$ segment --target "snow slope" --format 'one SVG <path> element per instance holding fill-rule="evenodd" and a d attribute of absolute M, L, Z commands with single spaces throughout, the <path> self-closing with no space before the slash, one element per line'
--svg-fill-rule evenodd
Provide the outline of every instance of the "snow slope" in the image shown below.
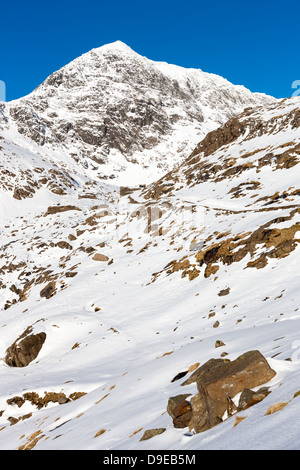
<path fill-rule="evenodd" d="M 0 356 L 4 359 L 6 349 L 31 325 L 34 333 L 46 332 L 46 340 L 37 358 L 24 368 L 11 367 L 0 360 L 0 449 L 33 448 L 37 450 L 74 449 L 168 449 L 299 449 L 300 413 L 298 392 L 300 388 L 299 287 L 299 118 L 300 100 L 292 99 L 246 111 L 204 139 L 183 164 L 146 188 L 120 196 L 116 187 L 101 183 L 79 169 L 66 152 L 59 167 L 56 153 L 50 150 L 46 161 L 38 146 L 23 136 L 24 142 L 19 147 L 11 128 L 2 130 L 1 153 L 2 171 L 7 184 L 0 186 L 0 199 L 4 217 L 1 222 Z M 225 356 L 232 360 L 247 350 L 259 349 L 277 374 L 269 384 L 271 392 L 263 401 L 238 414 L 246 419 L 234 427 L 236 414 L 209 430 L 197 435 L 186 429 L 175 429 L 166 410 L 168 398 L 180 393 L 196 393 L 196 385 L 181 386 L 182 380 L 171 382 L 175 376 L 196 363 L 204 364 L 209 358 Z M 27 401 L 20 407 L 6 401 L 32 391 L 43 397 L 45 393 L 85 393 L 80 398 L 61 404 L 51 402 L 41 409 Z M 165 432 L 147 441 L 140 441 L 144 431 L 153 428 L 166 428 Z M 55 282 L 56 294 L 49 298 L 41 297 L 40 292 L 50 282 Z M 282 402 L 287 405 L 277 413 L 265 415 L 270 406 Z M 57 214 L 47 208 L 58 205 L 74 207 Z M 107 261 L 94 261 L 94 253 L 107 256 Z M 22 186 L 22 178 L 14 185 L 14 174 L 22 175 L 27 184 Z M 224 346 L 215 348 L 216 340 L 223 340 Z M 60 177 L 53 177 L 52 169 L 59 171 Z M 20 199 L 12 197 L 18 187 Z M 219 296 L 221 291 L 227 289 L 227 295 Z"/>

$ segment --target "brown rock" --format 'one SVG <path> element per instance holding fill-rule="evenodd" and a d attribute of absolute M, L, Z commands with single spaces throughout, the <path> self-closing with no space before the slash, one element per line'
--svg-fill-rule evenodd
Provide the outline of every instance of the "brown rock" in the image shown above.
<path fill-rule="evenodd" d="M 209 264 L 208 264 L 206 268 L 204 273 L 204 277 L 207 278 L 212 274 L 214 274 L 219 270 L 219 266 L 217 265 L 212 265 L 211 263 Z"/>
<path fill-rule="evenodd" d="M 175 428 L 184 428 L 188 426 L 191 419 L 193 415 L 191 405 L 186 399 L 191 395 L 189 394 L 181 394 L 183 395 L 178 395 L 174 397 L 169 398 L 167 409 L 167 411 L 173 420 L 173 424 Z"/>
<path fill-rule="evenodd" d="M 56 292 L 56 283 L 53 281 L 52 281 L 48 284 L 41 290 L 40 295 L 41 297 L 45 297 L 47 299 L 51 298 Z"/>
<path fill-rule="evenodd" d="M 207 374 L 211 373 L 215 370 L 219 369 L 226 361 L 225 359 L 216 359 L 212 358 L 204 364 L 197 369 L 196 370 L 189 378 L 182 383 L 183 386 L 188 385 L 201 379 L 201 377 L 205 376 Z"/>
<path fill-rule="evenodd" d="M 221 290 L 218 294 L 220 296 L 224 296 L 229 294 L 230 290 L 230 288 L 225 289 Z"/>
<path fill-rule="evenodd" d="M 67 249 L 71 250 L 72 248 L 72 244 L 71 246 L 68 242 L 64 241 L 61 241 L 57 243 L 54 245 L 62 249 Z"/>
<path fill-rule="evenodd" d="M 29 334 L 31 331 L 31 326 L 25 330 L 25 331 L 6 351 L 6 355 L 4 360 L 6 364 L 12 367 L 25 367 L 37 357 L 46 338 L 46 333 L 42 332 L 37 334 Z"/>
<path fill-rule="evenodd" d="M 178 415 L 178 410 L 182 405 L 189 404 L 186 400 L 187 397 L 191 396 L 191 394 L 179 394 L 181 395 L 174 396 L 169 398 L 167 407 L 167 411 L 169 415 L 173 418 L 177 417 Z"/>
<path fill-rule="evenodd" d="M 263 387 L 256 392 L 246 388 L 243 390 L 240 396 L 238 405 L 237 410 L 240 411 L 248 408 L 258 403 L 264 399 L 265 397 L 271 393 L 268 389 L 267 387 Z"/>
<path fill-rule="evenodd" d="M 205 388 L 203 388 L 202 393 L 199 393 L 191 398 L 190 402 L 192 407 L 192 418 L 189 423 L 189 429 L 194 430 L 198 433 L 212 427 L 216 424 L 214 417 L 213 410 L 213 405 L 212 401 L 207 392 Z"/>
<path fill-rule="evenodd" d="M 217 425 L 221 421 L 225 411 L 229 411 L 228 407 L 232 402 L 232 398 L 246 388 L 251 389 L 268 382 L 275 376 L 275 373 L 270 367 L 267 361 L 259 351 L 254 350 L 246 353 L 240 356 L 232 362 L 220 359 L 207 361 L 212 366 L 208 367 L 205 363 L 202 367 L 202 374 L 198 372 L 197 386 L 199 394 L 190 399 L 192 405 L 193 417 L 190 424 L 190 429 L 200 432 L 213 426 Z M 205 365 L 208 370 L 205 372 Z"/>
<path fill-rule="evenodd" d="M 185 413 L 173 419 L 173 424 L 175 428 L 183 428 L 188 427 L 193 416 L 193 413 L 191 409 Z"/>
<path fill-rule="evenodd" d="M 98 261 L 108 261 L 109 259 L 108 257 L 102 254 L 98 253 L 96 253 L 93 257 L 92 259 Z"/>
<path fill-rule="evenodd" d="M 72 205 L 61 206 L 57 205 L 59 206 L 49 206 L 44 216 L 57 214 L 58 213 L 75 210 L 77 211 L 81 211 L 81 209 L 77 207 Z"/>
<path fill-rule="evenodd" d="M 150 429 L 145 431 L 141 439 L 139 440 L 142 441 L 147 440 L 155 436 L 163 433 L 167 429 L 163 428 L 158 428 L 156 429 Z"/>
<path fill-rule="evenodd" d="M 215 348 L 221 347 L 226 345 L 225 344 L 223 341 L 219 340 L 218 339 L 215 343 Z"/>
<path fill-rule="evenodd" d="M 172 411 L 175 418 L 177 418 L 191 411 L 191 406 L 189 402 L 185 400 L 181 402 L 178 405 L 174 407 Z"/>
<path fill-rule="evenodd" d="M 7 404 L 10 405 L 16 405 L 20 408 L 25 402 L 24 398 L 19 396 L 14 396 L 13 398 L 7 399 Z"/>

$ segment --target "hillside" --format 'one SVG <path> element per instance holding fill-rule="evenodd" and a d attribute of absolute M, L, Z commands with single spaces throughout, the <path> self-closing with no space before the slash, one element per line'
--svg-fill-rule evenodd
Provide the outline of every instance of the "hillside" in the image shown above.
<path fill-rule="evenodd" d="M 78 166 L 66 149 L 59 151 L 30 139 L 26 132 L 21 135 L 6 121 L 2 124 L 0 201 L 1 205 L 0 326 L 1 385 L 0 402 L 0 449 L 168 449 L 194 450 L 207 449 L 298 449 L 300 372 L 299 351 L 299 255 L 300 213 L 299 208 L 300 100 L 295 98 L 268 103 L 243 110 L 203 136 L 188 157 L 162 177 L 143 188 L 125 191 L 91 176 L 90 169 Z M 264 399 L 229 416 L 226 412 L 219 424 L 199 433 L 187 427 L 176 428 L 167 409 L 170 396 L 198 393 L 195 382 L 183 385 L 195 370 L 211 359 L 221 359 L 228 364 L 247 352 L 259 350 L 275 373 L 264 386 L 269 387 Z M 17 355 L 22 339 L 35 335 L 37 356 Z M 145 430 L 160 430 L 149 440 L 141 440 Z M 236 406 L 240 397 L 239 393 L 231 397 Z"/>

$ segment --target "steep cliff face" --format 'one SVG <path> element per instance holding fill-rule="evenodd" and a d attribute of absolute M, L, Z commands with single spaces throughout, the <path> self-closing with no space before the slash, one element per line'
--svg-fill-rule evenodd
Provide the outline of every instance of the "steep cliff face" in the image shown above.
<path fill-rule="evenodd" d="M 9 122 L 21 134 L 43 147 L 62 148 L 81 165 L 94 169 L 95 176 L 129 184 L 134 184 L 152 181 L 185 159 L 197 143 L 211 130 L 226 122 L 229 118 L 247 107 L 269 103 L 275 100 L 265 95 L 253 93 L 241 86 L 235 86 L 219 76 L 192 69 L 152 61 L 139 55 L 123 43 L 117 41 L 84 54 L 50 76 L 28 96 L 5 105 L 4 114 Z"/>

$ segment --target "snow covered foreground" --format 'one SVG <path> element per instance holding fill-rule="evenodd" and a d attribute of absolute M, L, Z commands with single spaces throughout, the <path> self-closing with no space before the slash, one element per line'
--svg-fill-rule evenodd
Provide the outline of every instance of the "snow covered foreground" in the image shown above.
<path fill-rule="evenodd" d="M 0 234 L 1 238 L 0 343 L 0 445 L 0 449 L 69 450 L 110 450 L 299 449 L 300 421 L 300 339 L 299 294 L 299 231 L 294 234 L 294 243 L 286 256 L 270 256 L 262 268 L 247 266 L 274 248 L 261 242 L 240 261 L 226 264 L 217 259 L 218 271 L 206 277 L 204 268 L 196 260 L 199 252 L 230 237 L 247 236 L 272 221 L 268 228 L 281 230 L 299 225 L 299 182 L 298 147 L 300 139 L 297 115 L 300 104 L 296 99 L 254 110 L 239 117 L 243 132 L 233 140 L 210 152 L 206 150 L 148 188 L 120 197 L 119 188 L 92 179 L 88 171 L 78 167 L 68 156 L 50 149 L 45 150 L 4 125 L 1 134 Z M 258 349 L 277 373 L 268 385 L 272 391 L 263 401 L 238 414 L 243 420 L 235 427 L 236 414 L 209 430 L 196 435 L 187 429 L 175 429 L 166 410 L 168 398 L 181 393 L 197 393 L 195 384 L 182 387 L 182 380 L 171 382 L 174 377 L 196 363 L 204 364 L 209 359 L 227 353 L 226 358 L 233 360 L 243 352 Z M 25 331 L 31 325 L 34 333 L 46 332 L 46 340 L 37 358 L 25 367 L 10 367 L 4 362 L 6 349 Z M 27 401 L 20 407 L 6 401 L 33 391 L 43 398 L 45 392 L 82 393 L 81 397 L 63 404 L 51 403 L 39 409 Z M 165 432 L 146 441 L 140 441 L 145 429 L 166 428 Z M 55 282 L 55 294 L 49 298 L 41 297 L 40 292 L 50 282 Z M 187 269 L 170 269 L 173 261 L 180 262 L 189 259 Z M 270 406 L 284 402 L 284 407 L 275 413 L 266 414 Z M 49 208 L 57 205 L 73 207 L 63 212 L 53 213 Z M 95 253 L 107 256 L 106 262 L 93 259 Z M 204 179 L 204 165 L 211 169 Z M 220 292 L 229 288 L 229 294 L 220 296 Z M 225 344 L 216 348 L 218 339 Z"/>

